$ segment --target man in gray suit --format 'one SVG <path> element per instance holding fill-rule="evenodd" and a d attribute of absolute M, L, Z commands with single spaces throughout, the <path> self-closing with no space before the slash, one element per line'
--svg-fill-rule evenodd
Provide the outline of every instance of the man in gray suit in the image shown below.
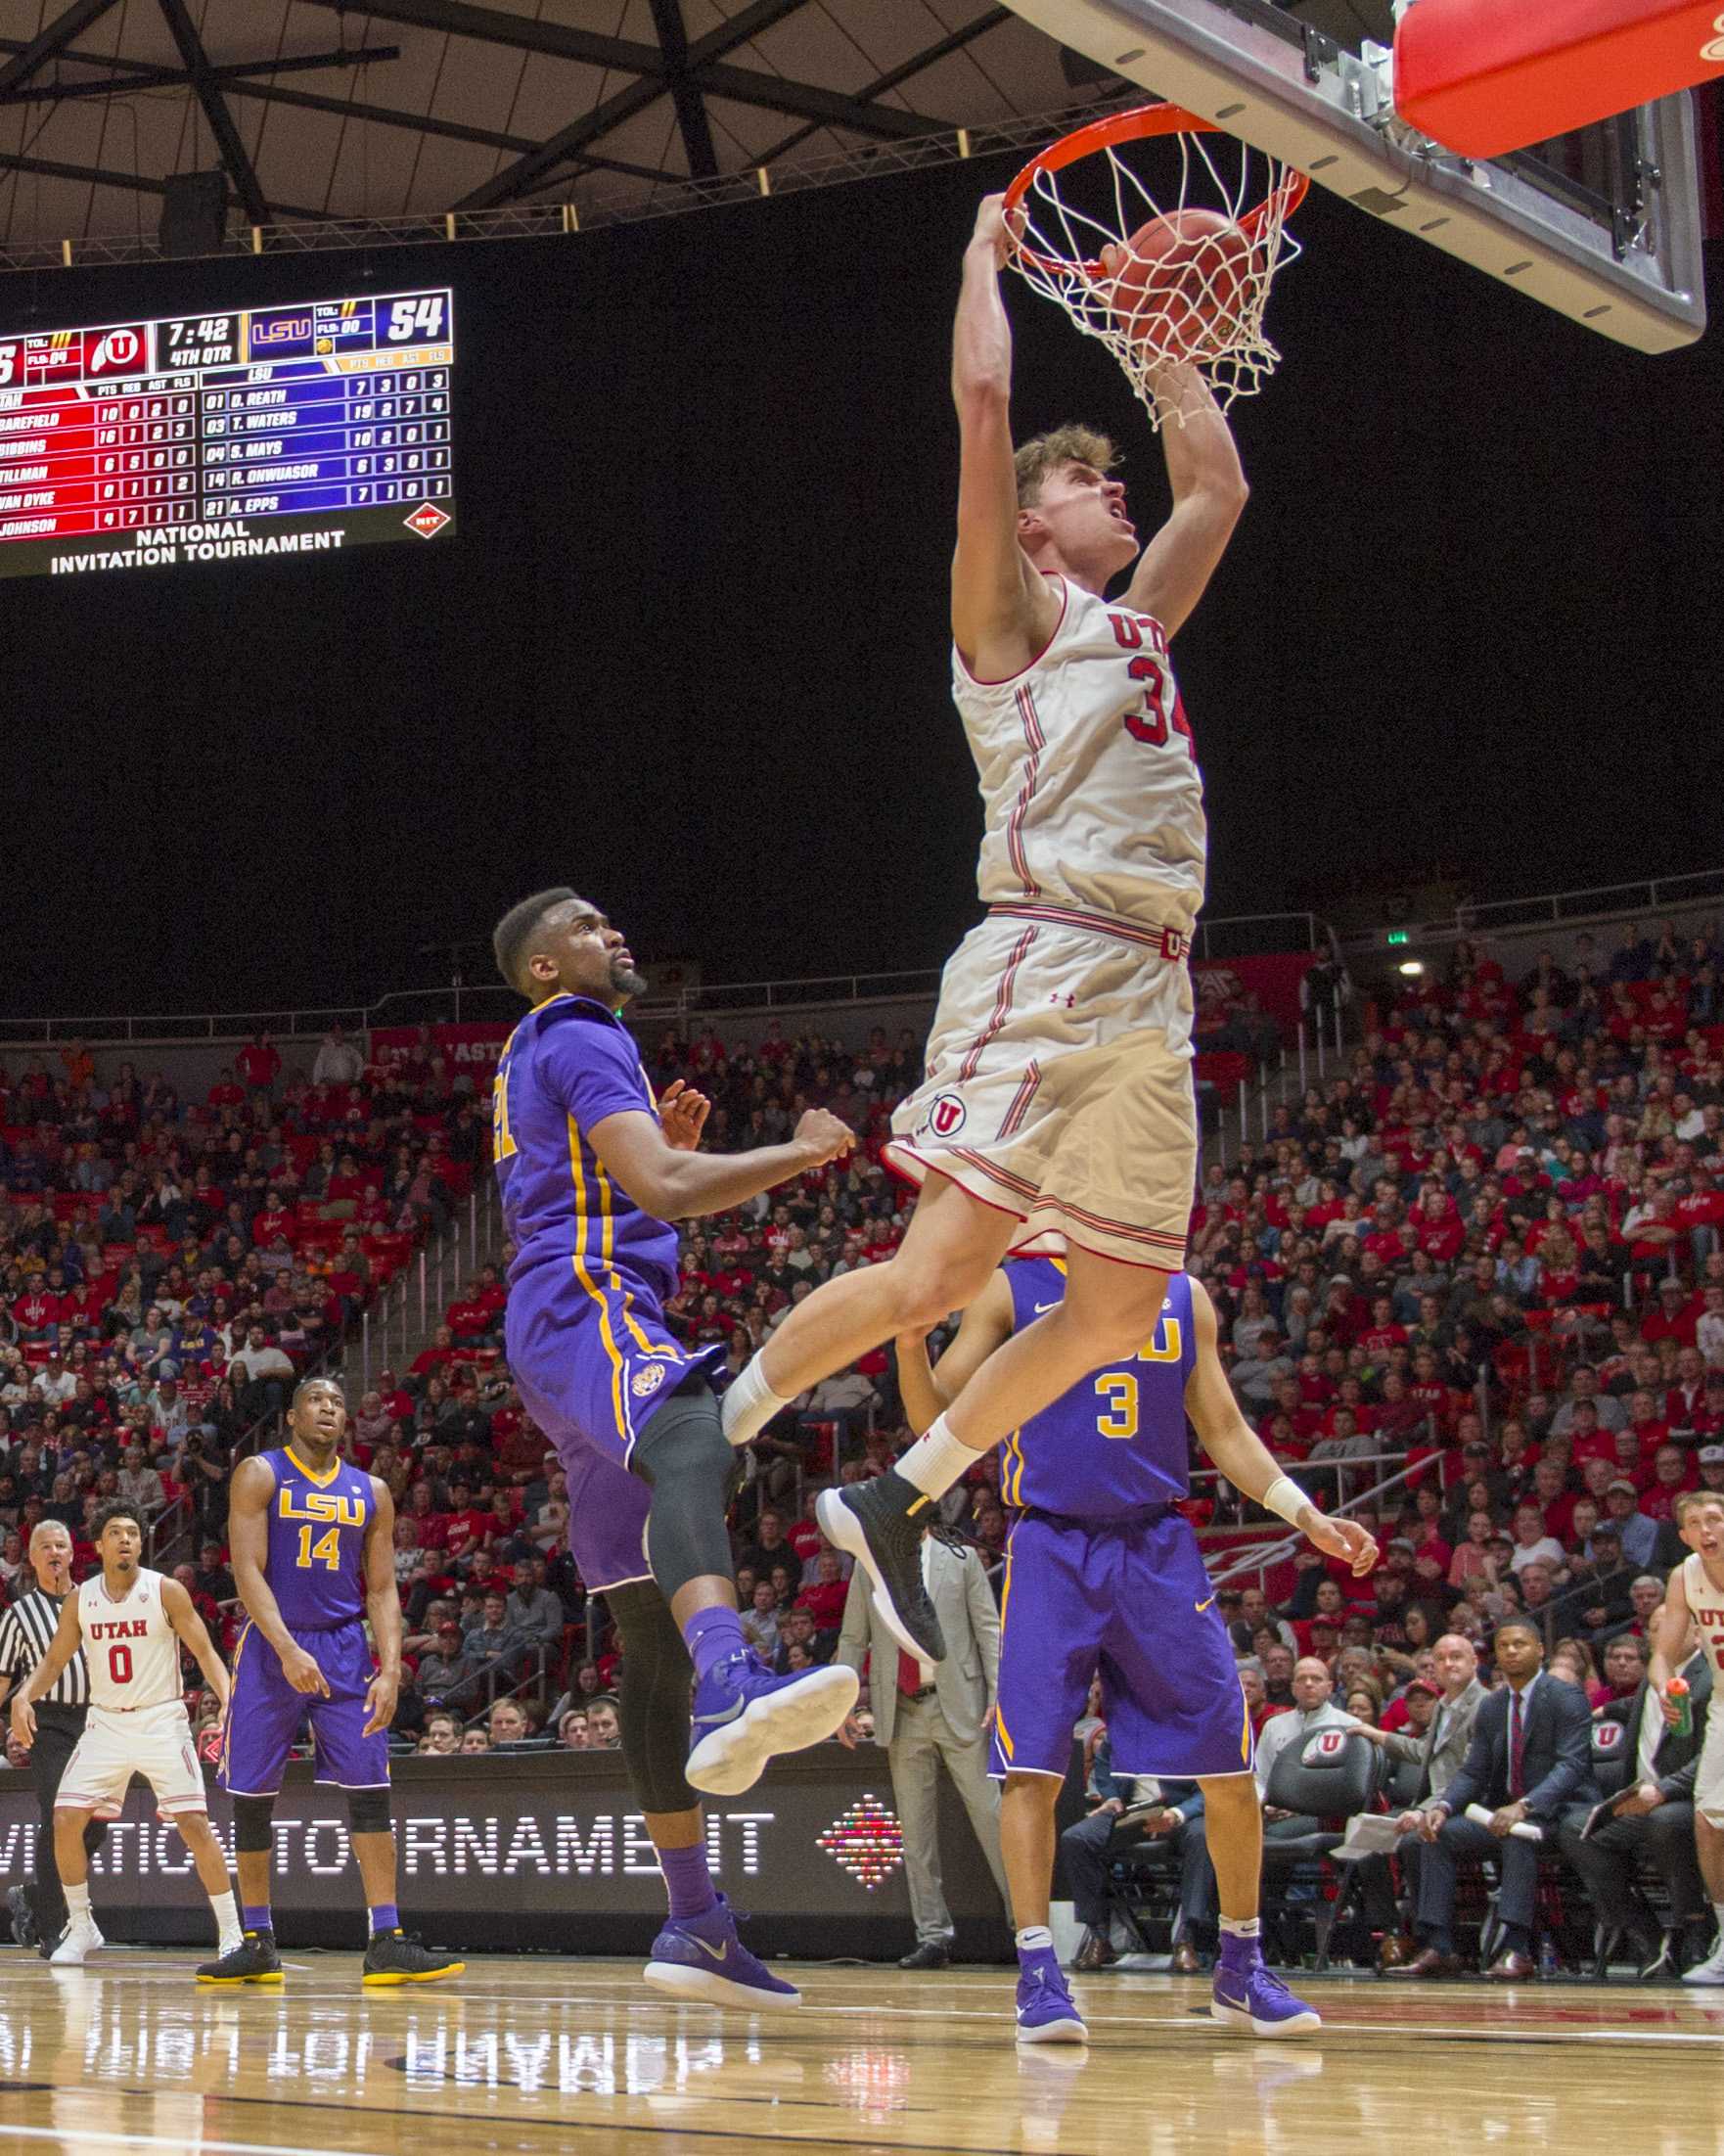
<path fill-rule="evenodd" d="M 1421 1736 L 1361 1725 L 1360 1732 L 1398 1763 L 1416 1763 L 1424 1769 L 1417 1799 L 1420 1805 L 1440 1798 L 1467 1756 L 1478 1708 L 1488 1695 L 1477 1675 L 1477 1655 L 1470 1640 L 1452 1632 L 1439 1638 L 1432 1651 L 1441 1695 L 1428 1727 Z M 1404 1838 L 1397 1853 L 1413 1905 L 1417 1905 L 1420 1859 L 1424 1849 L 1418 1833 L 1421 1812 L 1408 1809 L 1396 1822 Z M 1411 1943 L 1403 1936 L 1386 1932 L 1378 1950 L 1380 1967 L 1397 1968 L 1412 1958 Z M 1387 1858 L 1376 1857 L 1362 1859 L 1361 1875 L 1374 1884 L 1379 1866 L 1386 1878 Z"/>
<path fill-rule="evenodd" d="M 876 1740 L 887 1753 L 918 1944 L 899 1966 L 931 1970 L 948 1964 L 954 1926 L 942 1893 L 937 1835 L 937 1787 L 941 1762 L 957 1789 L 1004 1901 L 1009 1901 L 999 1836 L 1000 1787 L 987 1776 L 987 1733 L 997 1694 L 1000 1629 L 997 1609 L 978 1557 L 929 1535 L 922 1543 L 924 1577 L 947 1644 L 946 1659 L 934 1665 L 904 1654 L 876 1616 L 868 1579 L 860 1565 L 852 1573 L 835 1661 L 859 1671 L 871 1657 L 871 1699 Z"/>

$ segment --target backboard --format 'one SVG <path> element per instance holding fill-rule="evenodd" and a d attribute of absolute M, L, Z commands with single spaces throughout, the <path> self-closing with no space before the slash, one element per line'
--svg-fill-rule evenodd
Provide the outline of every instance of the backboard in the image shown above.
<path fill-rule="evenodd" d="M 1098 66 L 1200 114 L 1372 214 L 1505 282 L 1533 299 L 1621 344 L 1652 353 L 1692 343 L 1704 329 L 1699 179 L 1691 98 L 1676 95 L 1525 152 L 1480 163 L 1445 151 L 1396 116 L 1391 93 L 1391 0 L 1303 0 L 1297 15 L 1267 0 L 1008 0 L 1015 12 Z"/>

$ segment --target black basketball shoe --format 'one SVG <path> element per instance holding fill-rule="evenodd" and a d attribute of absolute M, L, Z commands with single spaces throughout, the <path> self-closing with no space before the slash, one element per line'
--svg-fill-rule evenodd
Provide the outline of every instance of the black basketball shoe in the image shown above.
<path fill-rule="evenodd" d="M 236 1986 L 246 1984 L 280 1984 L 285 1980 L 272 1930 L 246 1931 L 239 1946 L 215 1959 L 200 1965 L 196 1971 L 196 1980 L 200 1985 Z"/>
<path fill-rule="evenodd" d="M 921 1565 L 921 1543 L 928 1525 L 937 1516 L 933 1501 L 892 1470 L 872 1480 L 823 1491 L 817 1501 L 817 1523 L 830 1541 L 855 1557 L 873 1582 L 873 1607 L 904 1651 L 934 1662 L 944 1660 L 946 1650 L 940 1624 L 927 1591 Z"/>
<path fill-rule="evenodd" d="M 466 1963 L 452 1956 L 434 1953 L 398 1929 L 374 1934 L 367 1950 L 362 1974 L 363 1986 L 380 1987 L 431 1982 L 462 1973 Z"/>

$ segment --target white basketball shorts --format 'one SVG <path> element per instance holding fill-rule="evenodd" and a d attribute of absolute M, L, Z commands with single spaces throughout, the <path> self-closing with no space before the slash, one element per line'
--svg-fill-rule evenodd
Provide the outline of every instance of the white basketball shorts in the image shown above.
<path fill-rule="evenodd" d="M 207 1810 L 204 1786 L 184 1703 L 176 1699 L 152 1708 L 120 1713 L 91 1708 L 84 1731 L 68 1764 L 56 1801 L 56 1809 L 93 1810 L 102 1817 L 118 1817 L 132 1774 L 140 1774 L 150 1782 L 161 1813 Z"/>
<path fill-rule="evenodd" d="M 1697 1767 L 1694 1800 L 1696 1813 L 1717 1828 L 1724 1829 L 1724 1707 L 1715 1717 L 1709 1715 Z"/>
<path fill-rule="evenodd" d="M 1198 1131 L 1191 1060 L 1192 991 L 1184 936 L 1065 908 L 1029 904 L 993 909 L 947 962 L 928 1052 L 928 1078 L 895 1111 L 886 1164 L 916 1183 L 933 1169 L 987 1205 L 1016 1215 L 1025 1224 L 1014 1252 L 1060 1255 L 1069 1244 L 1120 1261 L 1175 1272 L 1183 1266 L 1198 1160 Z"/>

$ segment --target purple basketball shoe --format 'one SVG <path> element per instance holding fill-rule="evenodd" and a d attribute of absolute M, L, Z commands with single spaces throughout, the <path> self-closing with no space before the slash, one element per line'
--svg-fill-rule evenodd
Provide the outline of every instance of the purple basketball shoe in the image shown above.
<path fill-rule="evenodd" d="M 735 1795 L 751 1787 L 772 1756 L 804 1748 L 835 1734 L 856 1701 L 859 1686 L 856 1672 L 842 1666 L 825 1666 L 777 1676 L 746 1649 L 719 1662 L 697 1685 L 693 1705 L 690 1752 L 685 1771 L 691 1785 L 710 1794 Z"/>
<path fill-rule="evenodd" d="M 795 1988 L 773 1976 L 738 1940 L 735 1917 L 722 1893 L 714 1908 L 697 1917 L 669 1918 L 654 1944 L 644 1974 L 648 1984 L 686 2000 L 776 2013 L 799 2007 L 802 1995 Z"/>
<path fill-rule="evenodd" d="M 1019 2042 L 1085 2042 L 1088 2033 L 1060 1965 L 1057 1953 L 1051 1947 L 1020 1949 L 1020 1977 L 1017 1993 L 1017 2036 Z"/>
<path fill-rule="evenodd" d="M 1295 1997 L 1263 1961 L 1258 1941 L 1223 1933 L 1220 1955 L 1215 1968 L 1210 2011 L 1213 2019 L 1240 2032 L 1266 2039 L 1311 2034 L 1321 2029 L 1321 2019 L 1314 2009 Z"/>

